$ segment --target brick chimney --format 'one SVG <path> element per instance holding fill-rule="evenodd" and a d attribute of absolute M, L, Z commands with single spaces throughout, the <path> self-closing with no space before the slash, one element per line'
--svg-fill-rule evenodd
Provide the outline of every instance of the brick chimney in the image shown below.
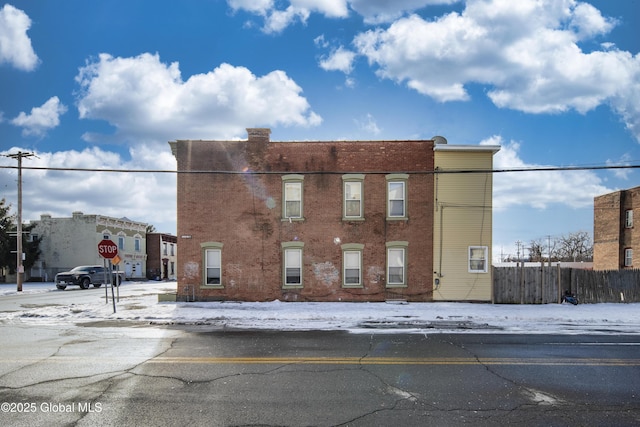
<path fill-rule="evenodd" d="M 270 135 L 271 131 L 270 128 L 247 128 L 248 138 L 248 142 L 257 142 L 268 143 L 270 139 Z"/>
<path fill-rule="evenodd" d="M 263 169 L 265 162 L 265 157 L 270 139 L 271 130 L 268 128 L 247 128 L 248 140 L 246 147 L 247 160 L 249 164 L 250 169 L 256 171 Z"/>

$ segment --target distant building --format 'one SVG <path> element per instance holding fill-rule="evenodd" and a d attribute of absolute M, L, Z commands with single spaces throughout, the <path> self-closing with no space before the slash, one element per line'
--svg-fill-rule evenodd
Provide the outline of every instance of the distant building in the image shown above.
<path fill-rule="evenodd" d="M 176 280 L 177 242 L 177 237 L 173 235 L 160 233 L 148 233 L 146 236 L 147 262 L 147 278 L 151 280 Z"/>
<path fill-rule="evenodd" d="M 634 250 L 636 258 L 640 253 L 640 228 L 634 224 L 634 217 L 640 218 L 635 212 L 640 212 L 640 186 L 628 189 L 617 191 L 602 195 L 594 198 L 594 251 L 593 258 L 594 270 L 612 270 L 640 268 L 640 262 L 634 259 Z"/>
<path fill-rule="evenodd" d="M 295 142 L 271 141 L 269 128 L 248 129 L 247 141 L 212 141 L 180 140 L 169 143 L 177 160 L 178 300 L 384 301 L 394 299 L 413 301 L 451 300 L 492 300 L 491 261 L 492 177 L 492 157 L 499 146 L 447 146 L 445 139 L 389 141 L 327 141 Z M 478 172 L 456 176 L 447 173 L 464 168 L 478 168 Z"/>
<path fill-rule="evenodd" d="M 104 239 L 111 240 L 118 245 L 119 255 L 122 260 L 118 267 L 125 272 L 126 279 L 143 279 L 146 275 L 146 223 L 134 221 L 127 218 L 114 218 L 101 215 L 86 215 L 81 212 L 73 212 L 71 217 L 59 218 L 53 218 L 47 214 L 42 214 L 40 220 L 30 221 L 34 226 L 31 232 L 31 236 L 37 236 L 42 238 L 40 245 L 41 255 L 31 271 L 31 277 L 40 277 L 46 281 L 52 281 L 58 272 L 65 271 L 80 265 L 103 265 L 103 260 L 98 253 L 97 248 L 98 243 Z"/>

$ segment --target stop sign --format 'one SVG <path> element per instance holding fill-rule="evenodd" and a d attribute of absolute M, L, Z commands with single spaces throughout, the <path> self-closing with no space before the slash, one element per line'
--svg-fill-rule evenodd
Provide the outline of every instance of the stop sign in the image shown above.
<path fill-rule="evenodd" d="M 117 245 L 111 240 L 104 239 L 98 243 L 98 251 L 100 256 L 104 258 L 111 259 L 117 255 L 118 249 Z"/>

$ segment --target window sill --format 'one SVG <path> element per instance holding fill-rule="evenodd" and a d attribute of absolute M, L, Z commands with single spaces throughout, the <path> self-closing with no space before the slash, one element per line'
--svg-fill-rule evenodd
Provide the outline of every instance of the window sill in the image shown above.
<path fill-rule="evenodd" d="M 299 218 L 282 218 L 281 221 L 284 222 L 304 222 L 305 220 L 305 218 L 303 217 Z"/>
<path fill-rule="evenodd" d="M 303 285 L 284 285 L 283 284 L 282 289 L 302 289 L 303 287 Z"/>
<path fill-rule="evenodd" d="M 361 222 L 365 221 L 365 218 L 363 217 L 344 217 L 343 216 L 342 221 L 347 222 Z"/>
<path fill-rule="evenodd" d="M 407 217 L 386 217 L 386 220 L 389 221 L 407 221 L 410 219 Z"/>
<path fill-rule="evenodd" d="M 387 283 L 386 288 L 406 288 L 409 286 L 406 284 L 388 284 Z"/>
<path fill-rule="evenodd" d="M 220 285 L 209 284 L 205 284 L 200 286 L 200 289 L 224 289 L 224 286 L 220 284 Z"/>
<path fill-rule="evenodd" d="M 361 284 L 357 284 L 351 285 L 344 284 L 343 283 L 342 288 L 349 289 L 362 289 L 365 287 Z"/>

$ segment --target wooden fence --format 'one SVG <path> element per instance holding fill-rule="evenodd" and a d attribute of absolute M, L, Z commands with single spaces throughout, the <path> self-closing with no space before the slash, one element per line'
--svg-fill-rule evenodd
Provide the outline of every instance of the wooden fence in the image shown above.
<path fill-rule="evenodd" d="M 565 268 L 544 265 L 536 267 L 493 267 L 494 297 L 494 303 L 511 304 L 532 304 L 559 303 L 565 290 L 578 297 L 580 303 L 629 302 L 640 302 L 640 270 L 629 270 L 599 271 Z"/>

